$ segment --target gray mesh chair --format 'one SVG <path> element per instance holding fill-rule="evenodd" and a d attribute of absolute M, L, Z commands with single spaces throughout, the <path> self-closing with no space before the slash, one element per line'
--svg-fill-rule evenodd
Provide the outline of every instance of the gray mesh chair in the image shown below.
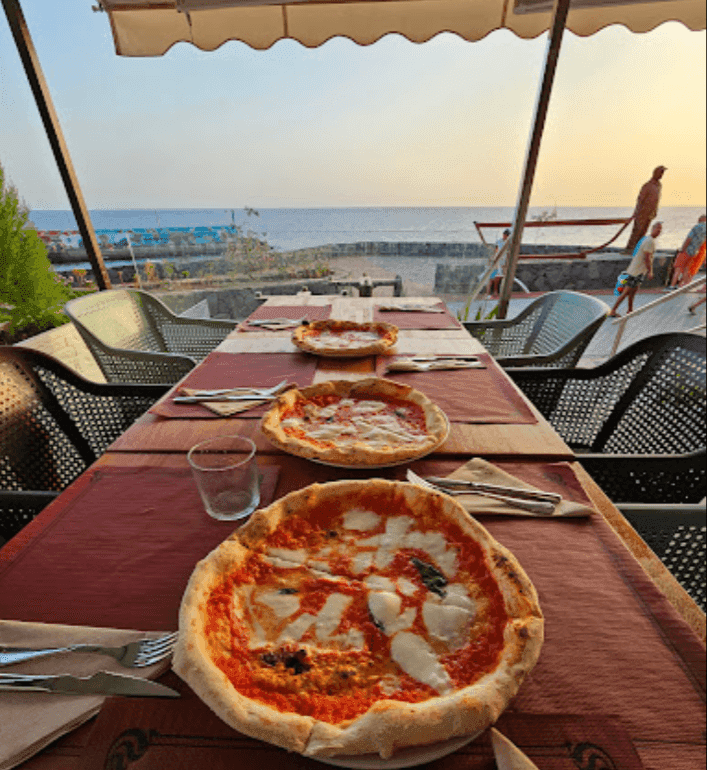
<path fill-rule="evenodd" d="M 509 375 L 563 438 L 579 454 L 579 461 L 614 503 L 634 503 L 695 504 L 705 497 L 707 486 L 705 426 L 706 412 L 706 343 L 704 337 L 685 333 L 655 335 L 636 342 L 603 364 L 592 369 L 512 369 Z"/>
<path fill-rule="evenodd" d="M 86 343 L 108 382 L 168 383 L 173 384 L 179 380 L 220 343 L 237 325 L 237 321 L 183 318 L 174 314 L 158 299 L 143 291 L 122 289 L 96 292 L 68 302 L 64 309 Z"/>
<path fill-rule="evenodd" d="M 0 541 L 12 536 L 105 451 L 107 447 L 168 390 L 168 385 L 104 384 L 86 380 L 50 356 L 28 348 L 9 346 L 0 348 Z"/>
<path fill-rule="evenodd" d="M 574 367 L 611 310 L 607 304 L 595 297 L 570 291 L 548 292 L 533 302 L 515 318 L 503 320 L 468 322 L 463 324 L 469 333 L 480 340 L 502 367 L 536 366 L 564 368 Z"/>
<path fill-rule="evenodd" d="M 707 517 L 704 503 L 700 505 L 619 504 L 618 508 L 651 549 L 661 560 L 691 597 L 704 612 L 706 604 L 705 584 L 707 545 Z"/>

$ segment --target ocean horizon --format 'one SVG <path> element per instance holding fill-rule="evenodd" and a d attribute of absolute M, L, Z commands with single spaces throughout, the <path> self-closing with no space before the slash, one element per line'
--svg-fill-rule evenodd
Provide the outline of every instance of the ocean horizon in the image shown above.
<path fill-rule="evenodd" d="M 390 242 L 480 243 L 480 238 L 474 222 L 508 222 L 513 214 L 513 207 L 429 207 L 262 208 L 250 216 L 245 208 L 173 209 L 135 209 L 91 210 L 90 215 L 95 230 L 115 232 L 137 228 L 229 226 L 235 224 L 266 240 L 274 249 L 287 250 L 316 247 L 330 244 L 383 241 Z M 604 226 L 575 226 L 529 229 L 524 232 L 523 244 L 550 244 L 595 247 L 608 242 L 619 230 L 619 225 Z M 665 224 L 658 248 L 677 249 L 705 209 L 698 206 L 667 206 L 660 209 L 658 217 Z M 530 207 L 528 221 L 550 217 L 561 220 L 574 219 L 623 218 L 631 216 L 633 207 Z M 37 230 L 72 231 L 78 227 L 71 210 L 31 210 L 29 216 Z M 484 239 L 493 243 L 501 234 L 496 228 L 484 229 Z M 611 246 L 622 247 L 628 238 L 628 227 Z"/>

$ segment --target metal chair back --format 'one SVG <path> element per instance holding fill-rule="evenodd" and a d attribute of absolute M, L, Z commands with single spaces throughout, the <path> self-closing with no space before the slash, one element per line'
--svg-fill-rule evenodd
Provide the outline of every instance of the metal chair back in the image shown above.
<path fill-rule="evenodd" d="M 575 366 L 611 309 L 602 300 L 588 295 L 568 291 L 548 292 L 538 298 L 514 318 L 500 321 L 470 322 L 464 323 L 465 328 L 474 336 L 480 339 L 484 345 L 503 367 L 532 366 L 561 367 L 565 368 Z"/>
<path fill-rule="evenodd" d="M 3 492 L 60 492 L 103 453 L 107 447 L 159 398 L 167 390 L 167 386 L 133 385 L 107 385 L 86 380 L 50 356 L 28 348 L 12 346 L 0 348 L 0 532 L 7 531 L 9 517 L 3 517 L 6 505 L 13 509 L 28 502 L 15 495 L 3 500 Z"/>

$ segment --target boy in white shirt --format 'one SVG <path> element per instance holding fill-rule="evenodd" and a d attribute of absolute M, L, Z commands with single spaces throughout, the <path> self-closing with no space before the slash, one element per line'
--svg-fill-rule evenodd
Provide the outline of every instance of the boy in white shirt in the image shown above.
<path fill-rule="evenodd" d="M 655 239 L 662 233 L 662 222 L 655 222 L 652 227 L 650 233 L 638 242 L 631 261 L 625 272 L 619 275 L 615 292 L 619 294 L 618 298 L 610 312 L 609 317 L 619 317 L 617 310 L 625 298 L 628 298 L 628 313 L 633 312 L 633 301 L 638 288 L 647 275 L 650 280 L 653 276 L 653 258 L 656 246 Z"/>

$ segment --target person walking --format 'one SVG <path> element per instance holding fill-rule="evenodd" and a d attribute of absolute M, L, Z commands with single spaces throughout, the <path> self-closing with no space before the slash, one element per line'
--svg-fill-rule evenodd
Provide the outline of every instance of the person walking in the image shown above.
<path fill-rule="evenodd" d="M 672 277 L 669 289 L 678 286 L 684 286 L 692 280 L 700 268 L 705 259 L 707 236 L 707 215 L 700 215 L 697 224 L 692 227 L 678 253 L 675 258 Z"/>
<path fill-rule="evenodd" d="M 661 180 L 667 168 L 661 165 L 655 168 L 651 178 L 640 189 L 633 214 L 633 228 L 623 253 L 632 254 L 638 243 L 646 234 L 651 222 L 657 215 L 662 189 Z"/>
<path fill-rule="evenodd" d="M 657 222 L 652 225 L 650 235 L 645 236 L 637 245 L 630 263 L 626 271 L 620 274 L 618 278 L 615 293 L 618 294 L 618 298 L 610 312 L 608 317 L 619 317 L 617 310 L 624 299 L 628 299 L 628 313 L 633 312 L 633 301 L 639 287 L 646 275 L 650 280 L 653 276 L 653 258 L 656 245 L 655 241 L 660 235 L 662 231 L 662 222 Z"/>
<path fill-rule="evenodd" d="M 499 294 L 500 289 L 500 285 L 503 278 L 507 259 L 507 250 L 495 267 L 489 278 L 489 295 Z M 496 250 L 493 257 L 494 261 L 506 243 L 511 233 L 510 228 L 503 231 L 502 237 L 497 240 L 496 245 Z"/>

